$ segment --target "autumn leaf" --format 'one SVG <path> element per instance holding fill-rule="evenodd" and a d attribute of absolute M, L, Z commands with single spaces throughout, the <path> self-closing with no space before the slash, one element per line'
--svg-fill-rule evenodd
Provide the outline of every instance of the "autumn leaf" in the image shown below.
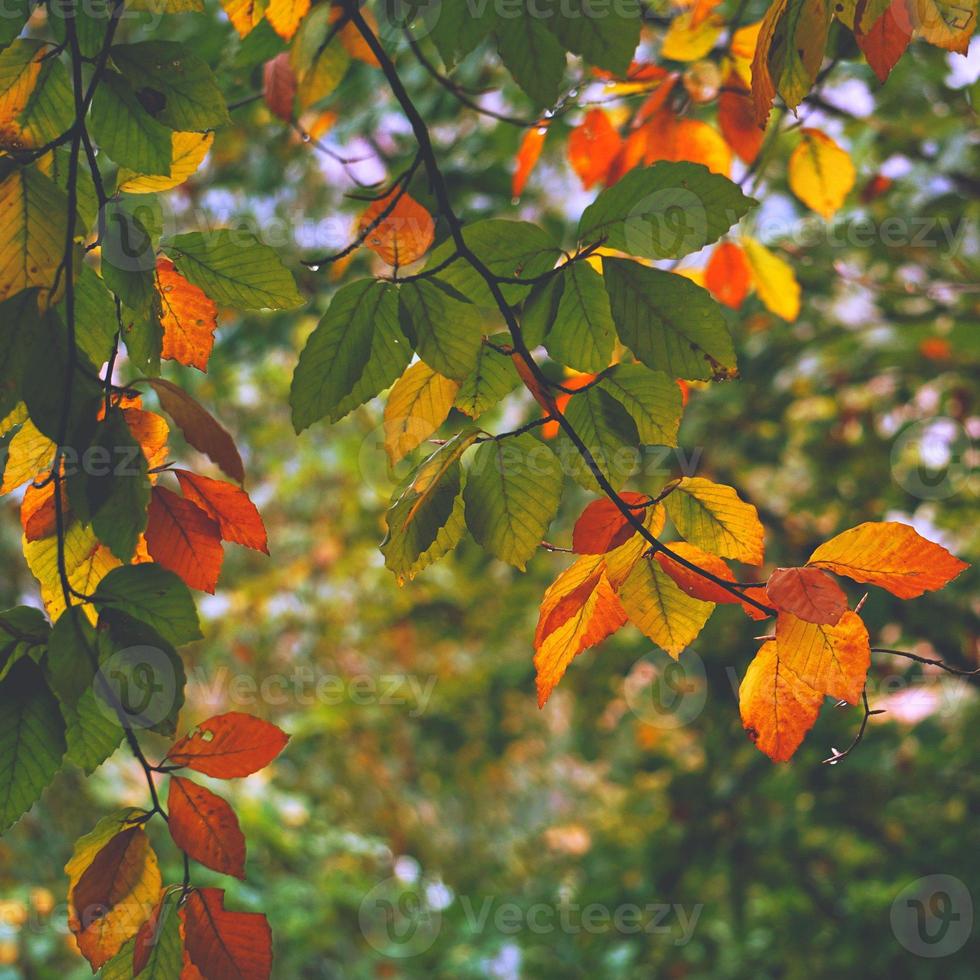
<path fill-rule="evenodd" d="M 743 162 L 751 165 L 757 157 L 765 136 L 765 130 L 757 124 L 749 89 L 743 85 L 736 71 L 732 70 L 718 98 L 718 123 L 723 137 Z"/>
<path fill-rule="evenodd" d="M 260 513 L 244 490 L 228 482 L 204 477 L 182 469 L 173 469 L 173 473 L 177 478 L 184 497 L 193 502 L 218 524 L 222 539 L 268 554 L 267 533 Z"/>
<path fill-rule="evenodd" d="M 801 140 L 791 155 L 788 164 L 788 182 L 793 193 L 810 208 L 829 220 L 840 207 L 855 183 L 855 170 L 849 154 L 833 140 L 821 131 L 813 128 L 802 128 Z"/>
<path fill-rule="evenodd" d="M 276 726 L 252 715 L 239 712 L 231 712 L 215 716 L 202 723 L 174 744 L 167 754 L 167 764 L 189 768 L 208 776 L 225 779 L 245 777 L 264 768 L 272 762 L 285 746 L 289 737 Z"/>
<path fill-rule="evenodd" d="M 180 974 L 182 979 L 183 942 L 180 933 L 178 903 L 181 897 L 181 889 L 174 887 L 164 890 L 152 913 L 143 924 L 134 939 L 131 976 L 136 977 L 140 976 L 149 968 L 148 978 L 154 978 Z"/>
<path fill-rule="evenodd" d="M 821 693 L 855 705 L 860 698 L 870 661 L 870 644 L 867 630 L 861 618 L 854 612 L 846 611 L 836 625 L 809 623 L 787 612 L 780 612 L 776 623 L 776 644 L 781 662 L 791 669 L 807 684 Z"/>
<path fill-rule="evenodd" d="M 391 389 L 384 411 L 385 448 L 392 466 L 436 431 L 448 416 L 460 387 L 458 383 L 437 373 L 421 360 L 409 366 Z"/>
<path fill-rule="evenodd" d="M 360 217 L 358 224 L 358 234 L 367 234 L 364 244 L 390 265 L 395 267 L 411 264 L 425 255 L 434 240 L 434 223 L 430 213 L 399 185 L 388 194 L 372 202 Z"/>
<path fill-rule="evenodd" d="M 163 333 L 161 356 L 206 371 L 214 340 L 213 334 L 217 326 L 217 306 L 200 288 L 192 284 L 177 272 L 169 259 L 162 257 L 157 260 L 155 283 L 160 298 L 161 322 Z"/>
<path fill-rule="evenodd" d="M 168 828 L 174 841 L 190 858 L 211 869 L 243 879 L 245 875 L 246 843 L 233 810 L 224 799 L 192 781 L 171 775 L 168 799 Z"/>
<path fill-rule="evenodd" d="M 764 552 L 764 530 L 755 507 L 741 500 L 733 488 L 699 477 L 683 477 L 665 500 L 666 509 L 680 534 L 692 544 L 719 556 L 731 558 L 755 565 L 762 564 Z"/>
<path fill-rule="evenodd" d="M 789 760 L 815 722 L 823 701 L 823 696 L 807 684 L 791 669 L 782 662 L 775 641 L 764 643 L 749 666 L 739 688 L 739 705 L 742 724 L 749 736 L 759 749 L 775 762 L 784 762 Z"/>
<path fill-rule="evenodd" d="M 6 494 L 30 480 L 38 480 L 51 470 L 56 448 L 56 444 L 36 428 L 29 418 L 15 434 L 7 447 L 6 460 L 0 494 Z"/>
<path fill-rule="evenodd" d="M 717 300 L 734 309 L 738 309 L 742 304 L 752 283 L 752 272 L 745 254 L 739 246 L 731 242 L 722 242 L 717 245 L 713 251 L 705 270 L 705 285 Z"/>
<path fill-rule="evenodd" d="M 230 435 L 201 405 L 179 386 L 162 378 L 146 378 L 146 382 L 152 387 L 160 401 L 161 406 L 179 427 L 188 443 L 209 457 L 228 475 L 240 482 L 244 481 L 244 465 Z"/>
<path fill-rule="evenodd" d="M 686 161 L 702 164 L 715 173 L 728 177 L 731 169 L 732 153 L 722 136 L 712 127 L 703 121 L 679 116 L 665 109 L 655 115 L 644 127 L 646 134 L 646 150 L 644 154 L 644 163 L 649 164 L 662 160 L 675 162 Z"/>
<path fill-rule="evenodd" d="M 214 594 L 223 558 L 219 525 L 195 503 L 157 485 L 152 490 L 145 536 L 149 553 L 157 563 L 177 574 L 190 586 Z"/>
<path fill-rule="evenodd" d="M 127 193 L 141 194 L 162 192 L 178 186 L 190 178 L 200 167 L 212 146 L 214 139 L 214 133 L 184 132 L 173 132 L 171 138 L 171 164 L 169 176 L 155 176 L 137 175 L 131 171 L 121 170 L 119 176 L 120 182 L 118 190 Z"/>
<path fill-rule="evenodd" d="M 678 61 L 695 61 L 706 57 L 714 46 L 724 26 L 724 19 L 716 14 L 708 14 L 695 8 L 674 18 L 663 38 L 660 53 L 663 58 Z"/>
<path fill-rule="evenodd" d="M 209 980 L 268 980 L 271 974 L 272 954 L 271 932 L 265 916 L 258 913 L 231 912 L 224 908 L 224 891 L 213 888 L 198 888 L 191 891 L 182 910 L 185 927 L 185 943 L 190 961 Z"/>
<path fill-rule="evenodd" d="M 847 596 L 830 576 L 816 568 L 778 568 L 771 575 L 766 586 L 768 596 L 774 606 L 810 623 L 836 625 L 847 608 Z"/>
<path fill-rule="evenodd" d="M 744 236 L 740 241 L 750 268 L 757 295 L 764 305 L 773 313 L 790 322 L 794 321 L 799 315 L 801 290 L 792 267 L 783 259 L 754 239 Z"/>
<path fill-rule="evenodd" d="M 282 52 L 265 63 L 263 71 L 263 95 L 266 105 L 273 114 L 287 123 L 292 123 L 294 115 L 294 105 L 298 84 L 296 76 L 291 65 L 288 52 Z"/>
<path fill-rule="evenodd" d="M 300 23 L 310 9 L 310 0 L 268 0 L 268 5 L 266 11 L 266 18 L 278 34 L 286 41 L 291 40 L 298 28 Z"/>
<path fill-rule="evenodd" d="M 621 137 L 605 112 L 599 108 L 594 108 L 587 113 L 582 123 L 571 132 L 568 139 L 567 150 L 569 162 L 581 181 L 584 188 L 589 189 L 597 183 L 603 180 L 620 150 L 621 144 Z"/>
<path fill-rule="evenodd" d="M 823 544 L 814 551 L 807 564 L 820 567 L 863 583 L 879 586 L 903 599 L 916 598 L 926 592 L 942 588 L 969 566 L 941 546 L 922 537 L 910 525 L 894 522 L 867 522 L 845 531 Z"/>
<path fill-rule="evenodd" d="M 572 549 L 579 554 L 602 554 L 618 547 L 630 539 L 637 532 L 611 499 L 603 498 L 588 504 L 574 525 Z M 645 494 L 625 491 L 619 495 L 625 503 L 635 508 L 634 513 L 641 522 L 645 515 L 645 507 L 651 499 Z"/>
<path fill-rule="evenodd" d="M 135 934 L 154 908 L 161 885 L 161 879 L 156 858 L 143 827 L 129 825 L 136 811 L 123 811 L 101 821 L 92 832 L 76 842 L 74 856 L 65 869 L 69 877 L 69 924 L 80 950 L 95 971 L 116 954 L 124 942 Z"/>
<path fill-rule="evenodd" d="M 522 139 L 516 158 L 516 166 L 512 179 L 512 196 L 516 198 L 522 194 L 528 178 L 533 171 L 540 157 L 548 131 L 547 124 L 540 124 L 527 129 Z"/>

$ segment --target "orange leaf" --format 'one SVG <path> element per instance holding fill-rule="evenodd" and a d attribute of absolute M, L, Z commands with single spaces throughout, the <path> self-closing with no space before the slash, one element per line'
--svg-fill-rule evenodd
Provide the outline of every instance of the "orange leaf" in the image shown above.
<path fill-rule="evenodd" d="M 172 470 L 177 478 L 184 496 L 196 504 L 219 525 L 221 538 L 268 554 L 267 535 L 261 515 L 245 491 L 230 483 L 201 476 L 182 469 Z"/>
<path fill-rule="evenodd" d="M 310 8 L 310 0 L 269 0 L 266 12 L 266 18 L 275 31 L 286 41 L 291 40 Z"/>
<path fill-rule="evenodd" d="M 705 284 L 711 293 L 722 303 L 734 309 L 739 309 L 746 296 L 752 281 L 751 269 L 743 251 L 738 245 L 730 242 L 723 242 L 716 246 L 707 264 L 705 271 Z"/>
<path fill-rule="evenodd" d="M 179 386 L 162 378 L 146 378 L 145 380 L 155 391 L 163 408 L 178 426 L 189 444 L 209 457 L 228 475 L 239 482 L 244 480 L 244 466 L 234 442 L 229 434 L 201 405 Z"/>
<path fill-rule="evenodd" d="M 146 458 L 149 469 L 161 466 L 166 462 L 168 451 L 169 426 L 164 418 L 158 414 L 138 407 L 121 407 L 122 414 L 133 436 L 139 444 Z"/>
<path fill-rule="evenodd" d="M 724 138 L 743 162 L 750 164 L 756 159 L 765 135 L 764 128 L 757 124 L 749 90 L 745 88 L 736 72 L 732 70 L 718 99 L 718 123 Z"/>
<path fill-rule="evenodd" d="M 581 180 L 584 188 L 588 189 L 605 177 L 620 151 L 622 139 L 603 109 L 595 108 L 588 112 L 583 122 L 573 130 L 569 137 L 567 150 L 569 162 Z"/>
<path fill-rule="evenodd" d="M 775 606 L 809 623 L 836 625 L 847 609 L 847 597 L 840 587 L 827 573 L 815 568 L 777 568 L 770 577 L 766 587 L 769 598 Z"/>
<path fill-rule="evenodd" d="M 26 541 L 36 541 L 55 533 L 56 529 L 56 512 L 53 481 L 37 488 L 33 483 L 27 485 L 21 505 L 21 519 Z M 69 511 L 67 495 L 64 484 L 62 484 L 62 503 L 67 525 Z"/>
<path fill-rule="evenodd" d="M 846 611 L 836 625 L 809 623 L 787 612 L 780 612 L 776 626 L 776 642 L 781 662 L 796 673 L 803 681 L 821 693 L 855 705 L 861 696 L 870 662 L 870 644 L 867 630 L 861 618 L 854 612 Z"/>
<path fill-rule="evenodd" d="M 661 551 L 653 555 L 663 569 L 684 592 L 697 599 L 720 604 L 740 604 L 746 613 L 755 618 L 765 618 L 765 614 L 749 604 L 742 602 L 730 592 L 677 562 Z M 736 578 L 724 560 L 684 541 L 676 541 L 669 544 L 670 551 L 722 579 L 736 583 Z M 760 601 L 766 602 L 764 593 L 761 597 L 752 595 Z M 758 590 L 745 590 L 750 594 Z"/>
<path fill-rule="evenodd" d="M 257 913 L 230 912 L 223 907 L 224 891 L 212 888 L 199 888 L 190 893 L 183 908 L 186 947 L 190 960 L 208 980 L 268 980 L 271 974 L 272 954 L 272 942 L 271 931 L 265 916 Z"/>
<path fill-rule="evenodd" d="M 190 858 L 211 869 L 243 879 L 245 875 L 246 843 L 234 811 L 224 799 L 192 781 L 171 775 L 168 799 L 168 828 L 174 841 Z"/>
<path fill-rule="evenodd" d="M 348 21 L 340 31 L 339 36 L 342 45 L 351 56 L 374 67 L 381 67 L 374 53 L 355 25 Z M 363 7 L 360 12 L 362 16 L 375 33 L 379 32 L 376 18 L 370 9 Z M 334 5 L 330 12 L 330 23 L 333 24 L 344 13 L 341 5 Z"/>
<path fill-rule="evenodd" d="M 913 31 L 906 0 L 894 0 L 891 4 L 865 32 L 855 23 L 855 40 L 880 82 L 884 83 L 891 71 L 906 49 L 911 40 Z"/>
<path fill-rule="evenodd" d="M 265 63 L 263 71 L 263 95 L 265 103 L 272 113 L 289 124 L 293 119 L 294 103 L 297 90 L 297 80 L 290 61 L 288 52 L 282 52 Z"/>
<path fill-rule="evenodd" d="M 161 301 L 161 321 L 163 332 L 161 356 L 206 371 L 214 340 L 213 335 L 217 325 L 217 306 L 203 291 L 179 274 L 169 259 L 161 257 L 157 260 L 156 285 Z"/>
<path fill-rule="evenodd" d="M 541 154 L 547 132 L 547 124 L 542 124 L 528 129 L 523 138 L 516 157 L 516 168 L 512 178 L 512 196 L 519 197 L 522 193 L 528 178 L 536 165 Z"/>
<path fill-rule="evenodd" d="M 167 755 L 168 764 L 184 766 L 209 776 L 226 779 L 247 776 L 265 767 L 283 750 L 289 737 L 276 726 L 254 716 L 238 712 L 230 712 L 208 719 L 173 745 Z"/>
<path fill-rule="evenodd" d="M 154 486 L 151 493 L 145 536 L 149 553 L 157 563 L 177 574 L 190 586 L 214 594 L 223 558 L 219 525 L 196 504 L 162 487 Z"/>
<path fill-rule="evenodd" d="M 391 266 L 407 265 L 421 258 L 428 250 L 434 239 L 434 222 L 428 211 L 407 193 L 401 193 L 400 185 L 383 197 L 373 202 L 361 215 L 358 225 L 358 232 L 362 234 L 389 208 L 394 197 L 400 194 L 393 208 L 367 236 L 364 244 Z"/>
<path fill-rule="evenodd" d="M 612 500 L 605 498 L 590 503 L 583 511 L 573 529 L 573 551 L 580 554 L 602 554 L 615 548 L 629 540 L 636 532 Z M 624 492 L 619 495 L 629 505 L 644 505 L 651 499 L 645 494 L 630 492 Z M 641 520 L 646 512 L 639 506 L 635 512 Z"/>
<path fill-rule="evenodd" d="M 739 702 L 741 719 L 746 732 L 759 749 L 776 762 L 785 762 L 792 756 L 816 720 L 823 700 L 822 695 L 807 684 L 781 661 L 775 642 L 770 641 L 763 644 L 750 664 L 739 688 Z"/>
<path fill-rule="evenodd" d="M 922 537 L 910 525 L 894 522 L 867 522 L 843 532 L 816 549 L 807 564 L 821 567 L 860 582 L 879 586 L 904 599 L 917 597 L 928 591 L 940 589 L 970 566 L 948 552 L 945 548 Z"/>
<path fill-rule="evenodd" d="M 666 109 L 658 113 L 646 124 L 647 136 L 647 148 L 644 158 L 646 165 L 662 160 L 678 162 L 687 161 L 698 163 L 723 176 L 728 176 L 731 166 L 732 152 L 717 131 L 703 121 L 678 117 Z"/>

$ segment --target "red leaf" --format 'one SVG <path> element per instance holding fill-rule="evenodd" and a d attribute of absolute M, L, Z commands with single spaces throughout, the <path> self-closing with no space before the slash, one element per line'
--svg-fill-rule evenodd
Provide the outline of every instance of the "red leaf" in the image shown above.
<path fill-rule="evenodd" d="M 705 270 L 705 285 L 718 301 L 734 309 L 739 309 L 747 294 L 752 280 L 751 269 L 742 249 L 736 244 L 729 242 L 721 242 L 714 250 Z"/>
<path fill-rule="evenodd" d="M 263 71 L 263 95 L 267 106 L 273 114 L 289 124 L 293 118 L 294 104 L 297 88 L 297 80 L 291 65 L 288 52 L 283 52 L 265 63 Z"/>
<path fill-rule="evenodd" d="M 620 136 L 607 115 L 602 109 L 595 108 L 589 111 L 582 124 L 575 128 L 569 136 L 567 152 L 570 163 L 580 178 L 585 189 L 589 189 L 597 182 L 605 178 L 619 152 L 622 141 Z"/>
<path fill-rule="evenodd" d="M 894 66 L 901 57 L 912 38 L 913 30 L 905 0 L 893 0 L 892 4 L 881 14 L 866 33 L 861 33 L 856 24 L 854 33 L 856 42 L 880 81 L 884 83 Z"/>
<path fill-rule="evenodd" d="M 238 712 L 230 712 L 210 718 L 174 744 L 167 755 L 168 762 L 177 766 L 184 766 L 209 776 L 226 779 L 247 776 L 267 766 L 284 748 L 289 737 L 276 726 L 252 715 Z"/>
<path fill-rule="evenodd" d="M 267 980 L 271 975 L 272 952 L 271 932 L 265 916 L 257 913 L 228 912 L 223 906 L 224 893 L 221 889 L 203 888 L 191 892 L 183 909 L 187 951 L 191 961 L 208 980 Z"/>
<path fill-rule="evenodd" d="M 223 558 L 219 525 L 196 504 L 162 487 L 156 486 L 152 489 L 145 535 L 148 551 L 156 562 L 177 574 L 190 586 L 214 594 Z"/>
<path fill-rule="evenodd" d="M 749 90 L 743 85 L 737 73 L 733 70 L 729 75 L 718 100 L 718 121 L 722 134 L 727 142 L 743 162 L 751 164 L 757 156 L 764 138 L 765 130 L 757 124 L 754 110 Z"/>
<path fill-rule="evenodd" d="M 245 874 L 246 843 L 234 811 L 224 799 L 192 781 L 176 776 L 171 776 L 168 800 L 169 816 L 168 825 L 171 836 L 175 842 L 190 858 L 211 869 L 243 879 Z"/>
<path fill-rule="evenodd" d="M 573 551 L 580 554 L 601 554 L 609 551 L 626 542 L 636 531 L 612 501 L 608 499 L 601 499 L 592 502 L 585 508 L 576 523 L 573 532 Z M 629 492 L 619 494 L 628 505 L 639 505 L 648 502 L 650 498 L 645 494 Z M 645 512 L 638 508 L 635 514 L 642 520 Z"/>
<path fill-rule="evenodd" d="M 223 540 L 234 542 L 268 554 L 267 535 L 261 515 L 244 490 L 228 482 L 207 478 L 182 469 L 174 469 L 175 474 L 185 497 L 195 503 L 219 525 L 220 533 Z"/>
<path fill-rule="evenodd" d="M 771 602 L 780 609 L 792 613 L 798 618 L 810 623 L 836 625 L 847 609 L 847 596 L 831 576 L 817 568 L 778 568 L 771 575 L 766 587 Z"/>

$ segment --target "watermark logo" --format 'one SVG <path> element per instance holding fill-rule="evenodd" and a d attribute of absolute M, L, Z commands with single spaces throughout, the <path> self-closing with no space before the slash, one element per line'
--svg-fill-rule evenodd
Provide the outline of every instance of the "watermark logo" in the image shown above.
<path fill-rule="evenodd" d="M 707 685 L 704 664 L 699 655 L 692 650 L 685 650 L 679 659 L 675 660 L 663 651 L 654 648 L 635 663 L 624 681 L 624 697 L 634 715 L 646 723 L 661 729 L 676 729 L 691 723 L 701 714 L 707 700 Z"/>
<path fill-rule="evenodd" d="M 115 721 L 120 713 L 132 728 L 152 728 L 170 716 L 177 699 L 177 678 L 173 662 L 165 652 L 153 646 L 134 645 L 115 652 L 103 662 L 95 679 L 95 691 L 98 703 L 105 714 Z"/>
<path fill-rule="evenodd" d="M 390 958 L 403 959 L 420 955 L 428 950 L 436 940 L 441 928 L 441 912 L 429 900 L 428 891 L 424 880 L 407 881 L 395 874 L 379 883 L 366 894 L 360 905 L 358 914 L 360 929 L 369 945 L 378 952 Z"/>
<path fill-rule="evenodd" d="M 904 948 L 915 955 L 926 958 L 938 958 L 952 955 L 962 948 L 971 934 L 973 925 L 973 906 L 971 894 L 961 880 L 951 875 L 937 874 L 923 877 L 912 882 L 901 891 L 892 904 L 890 917 L 893 933 Z"/>
<path fill-rule="evenodd" d="M 976 467 L 975 450 L 973 441 L 961 423 L 954 419 L 940 416 L 915 422 L 904 429 L 894 441 L 891 453 L 891 469 L 894 480 L 911 495 L 924 500 L 942 500 L 950 498 L 967 487 Z"/>

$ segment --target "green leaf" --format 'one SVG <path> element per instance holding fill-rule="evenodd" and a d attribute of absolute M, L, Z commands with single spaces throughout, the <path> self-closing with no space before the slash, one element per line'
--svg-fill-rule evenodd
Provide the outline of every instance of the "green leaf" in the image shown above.
<path fill-rule="evenodd" d="M 563 473 L 561 463 L 549 447 L 528 432 L 517 436 L 485 442 L 478 449 L 469 468 L 464 493 L 466 524 L 476 540 L 491 554 L 522 570 L 535 553 L 557 512 L 563 489 Z"/>
<path fill-rule="evenodd" d="M 69 480 L 69 493 L 73 506 L 77 506 L 80 492 L 84 494 L 84 504 L 81 510 L 90 520 L 97 537 L 122 561 L 129 561 L 132 557 L 139 537 L 146 528 L 150 491 L 146 458 L 120 410 L 113 407 L 98 425 L 91 443 L 84 453 L 85 465 L 77 478 Z"/>
<path fill-rule="evenodd" d="M 104 609 L 120 611 L 150 626 L 166 641 L 177 647 L 202 637 L 194 603 L 188 588 L 178 576 L 156 564 L 144 563 L 112 569 L 99 583 L 94 594 L 94 601 L 100 612 Z"/>
<path fill-rule="evenodd" d="M 525 12 L 517 16 L 499 16 L 496 27 L 497 47 L 501 60 L 516 82 L 537 107 L 551 106 L 557 101 L 566 66 L 566 54 L 558 40 L 545 27 L 540 17 Z"/>
<path fill-rule="evenodd" d="M 462 382 L 454 404 L 456 408 L 472 418 L 476 419 L 493 407 L 519 384 L 520 379 L 510 357 L 498 351 L 486 344 L 482 344 L 478 352 L 476 365 L 473 370 Z M 509 335 L 500 334 L 490 339 L 499 344 L 508 343 Z"/>
<path fill-rule="evenodd" d="M 94 365 L 100 366 L 108 360 L 117 328 L 115 303 L 111 294 L 98 274 L 89 265 L 83 265 L 75 284 L 75 331 L 76 343 Z M 58 312 L 65 318 L 63 302 Z"/>
<path fill-rule="evenodd" d="M 379 280 L 368 279 L 355 282 L 339 290 L 333 298 L 327 311 L 309 338 L 301 354 L 292 381 L 290 396 L 293 426 L 297 433 L 326 416 L 331 423 L 339 420 L 336 410 L 352 392 L 362 377 L 371 355 L 375 332 L 381 328 L 381 322 L 386 321 L 388 331 L 398 332 L 398 294 L 394 287 Z"/>
<path fill-rule="evenodd" d="M 223 96 L 211 68 L 183 44 L 169 41 L 149 41 L 140 43 L 113 45 L 111 55 L 116 66 L 132 85 L 141 103 L 155 119 L 174 130 L 200 132 L 231 124 Z"/>
<path fill-rule="evenodd" d="M 682 397 L 680 389 L 675 381 L 661 371 L 652 371 L 640 364 L 622 364 L 617 366 L 600 382 L 599 387 L 608 393 L 626 409 L 636 424 L 640 442 L 649 445 L 675 446 L 682 412 Z"/>
<path fill-rule="evenodd" d="M 564 289 L 564 278 L 560 275 L 554 275 L 535 285 L 525 301 L 520 322 L 523 338 L 528 348 L 532 349 L 544 343 L 549 332 L 553 326 Z"/>
<path fill-rule="evenodd" d="M 183 893 L 179 887 L 169 891 L 163 900 L 156 926 L 153 943 L 146 964 L 138 975 L 138 980 L 170 980 L 181 975 L 184 965 L 184 945 L 181 937 L 178 905 Z"/>
<path fill-rule="evenodd" d="M 50 626 L 40 611 L 32 607 L 20 606 L 0 612 L 0 682 L 4 679 L 16 663 L 24 657 L 30 657 L 37 662 L 44 654 L 50 634 Z"/>
<path fill-rule="evenodd" d="M 4 832 L 35 803 L 59 769 L 65 752 L 64 725 L 56 700 L 46 687 L 39 667 L 30 660 L 20 660 L 0 685 L 0 834 Z"/>
<path fill-rule="evenodd" d="M 58 58 L 47 58 L 41 65 L 36 77 L 31 84 L 30 95 L 20 112 L 13 118 L 4 118 L 4 128 L 10 132 L 0 135 L 0 143 L 17 145 L 42 146 L 70 128 L 73 120 L 73 97 L 66 69 Z M 16 92 L 31 76 L 32 64 L 44 56 L 50 45 L 34 38 L 23 38 L 14 41 L 0 53 L 0 93 Z M 0 35 L 7 22 L 6 14 L 0 27 Z M 20 101 L 15 94 L 15 105 Z"/>
<path fill-rule="evenodd" d="M 457 62 L 474 50 L 482 40 L 493 31 L 497 18 L 493 3 L 474 4 L 460 3 L 446 3 L 435 6 L 427 5 L 420 8 L 419 13 L 423 22 L 422 30 L 428 29 L 428 35 L 436 47 L 447 69 L 453 68 Z"/>
<path fill-rule="evenodd" d="M 93 687 L 82 694 L 76 704 L 72 705 L 62 702 L 60 706 L 65 725 L 65 734 L 67 746 L 66 759 L 90 775 L 110 757 L 120 745 L 124 736 L 123 730 L 103 701 L 97 695 Z"/>
<path fill-rule="evenodd" d="M 64 611 L 51 630 L 44 664 L 50 688 L 62 704 L 74 707 L 86 691 L 91 690 L 95 671 L 94 663 L 99 660 L 99 638 L 89 621 L 75 609 Z"/>
<path fill-rule="evenodd" d="M 584 261 L 570 263 L 560 276 L 565 281 L 554 322 L 546 340 L 547 349 L 554 359 L 581 372 L 598 372 L 609 364 L 616 338 L 616 332 L 602 276 Z"/>
<path fill-rule="evenodd" d="M 447 553 L 458 541 L 461 535 L 461 522 L 456 514 L 462 479 L 460 457 L 473 444 L 480 431 L 473 426 L 460 432 L 421 463 L 406 481 L 386 515 L 388 530 L 381 547 L 386 566 L 402 581 L 413 576 L 433 561 Z"/>
<path fill-rule="evenodd" d="M 22 378 L 31 350 L 39 329 L 38 294 L 36 288 L 20 291 L 0 305 L 0 419 L 5 418 L 21 401 Z"/>
<path fill-rule="evenodd" d="M 297 291 L 294 279 L 273 249 L 260 243 L 251 233 L 234 229 L 222 229 L 206 233 L 195 232 L 176 236 L 162 246 L 173 261 L 178 271 L 216 302 L 242 310 L 265 309 L 294 309 L 304 304 L 304 299 Z"/>
<path fill-rule="evenodd" d="M 17 38 L 30 15 L 31 0 L 11 0 L 6 8 L 6 15 L 0 21 L 0 48 L 4 48 Z"/>
<path fill-rule="evenodd" d="M 620 338 L 644 364 L 656 370 L 664 370 L 670 377 L 690 380 L 707 380 L 734 375 L 736 361 L 732 341 L 721 309 L 707 291 L 684 277 L 626 260 L 605 257 L 603 264 L 613 315 Z"/>
<path fill-rule="evenodd" d="M 107 204 L 105 214 L 105 234 L 101 252 L 102 273 L 105 284 L 128 309 L 140 316 L 149 316 L 159 300 L 153 283 L 156 261 L 154 241 L 141 218 L 131 208 L 128 201 L 112 201 Z"/>
<path fill-rule="evenodd" d="M 468 248 L 497 276 L 533 279 L 551 270 L 562 253 L 552 236 L 536 225 L 526 222 L 491 218 L 476 222 L 463 228 L 463 239 Z M 482 276 L 467 262 L 458 260 L 439 273 L 439 279 L 477 305 L 493 311 L 494 315 L 499 316 L 498 308 Z M 448 238 L 433 251 L 425 270 L 430 271 L 447 260 L 455 251 L 455 244 Z M 532 286 L 521 284 L 502 284 L 501 291 L 508 304 L 518 304 L 528 293 Z"/>
<path fill-rule="evenodd" d="M 421 359 L 440 375 L 460 381 L 466 378 L 475 367 L 482 342 L 483 319 L 478 308 L 472 304 L 455 299 L 430 279 L 406 282 L 399 289 L 400 316 L 403 327 L 414 339 L 416 348 Z"/>
<path fill-rule="evenodd" d="M 578 238 L 584 242 L 602 241 L 606 246 L 640 257 L 658 259 L 683 257 L 715 241 L 744 216 L 756 202 L 745 196 L 736 184 L 701 165 L 687 162 L 660 162 L 649 167 L 632 170 L 611 187 L 601 192 L 595 201 L 583 213 L 579 223 Z"/>
<path fill-rule="evenodd" d="M 638 460 L 638 435 L 635 423 L 623 407 L 598 386 L 592 386 L 572 396 L 569 400 L 565 415 L 583 441 L 601 471 L 614 489 L 619 490 L 634 470 Z M 587 464 L 576 452 L 569 454 L 572 477 L 586 489 L 599 490 L 599 486 Z"/>
<path fill-rule="evenodd" d="M 580 55 L 591 64 L 623 76 L 628 69 L 639 41 L 643 13 L 639 0 L 618 0 L 614 3 L 597 5 L 593 0 L 562 0 L 558 10 L 544 21 L 568 50 Z"/>
<path fill-rule="evenodd" d="M 170 131 L 147 113 L 129 84 L 119 74 L 106 71 L 93 99 L 90 124 L 92 133 L 99 145 L 114 162 L 138 174 L 149 175 L 169 175 L 172 161 L 172 143 Z"/>

